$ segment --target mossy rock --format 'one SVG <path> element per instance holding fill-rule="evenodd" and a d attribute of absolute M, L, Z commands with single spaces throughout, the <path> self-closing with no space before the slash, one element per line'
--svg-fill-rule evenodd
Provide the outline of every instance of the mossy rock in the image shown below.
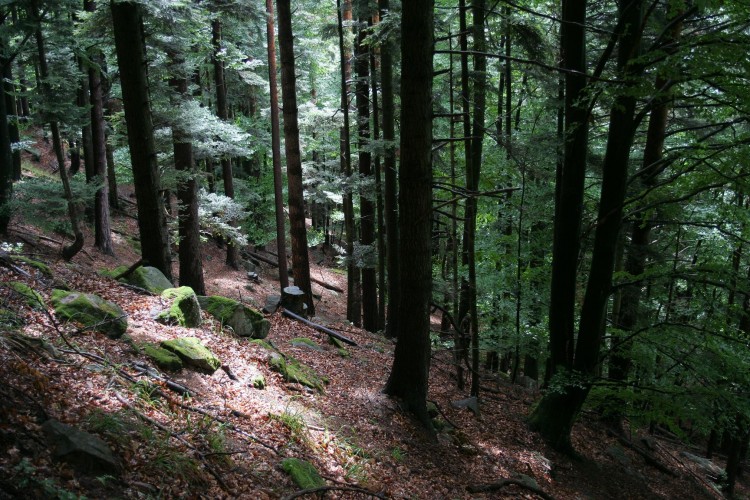
<path fill-rule="evenodd" d="M 330 344 L 339 349 L 341 349 L 345 348 L 345 344 L 340 340 L 332 336 L 328 337 Z"/>
<path fill-rule="evenodd" d="M 241 337 L 247 337 L 257 339 L 262 339 L 266 338 L 270 330 L 270 323 L 261 313 L 250 308 L 234 300 L 225 297 L 217 296 L 209 296 L 207 297 L 198 297 L 199 304 L 210 314 L 220 321 L 223 326 L 225 325 L 231 327 L 235 334 Z"/>
<path fill-rule="evenodd" d="M 149 266 L 141 266 L 136 269 L 126 277 L 120 279 L 119 281 L 141 288 L 155 294 L 160 294 L 164 291 L 173 287 L 173 285 L 159 269 Z M 118 275 L 127 270 L 127 266 L 119 266 L 107 274 L 113 277 Z"/>
<path fill-rule="evenodd" d="M 302 489 L 307 489 L 320 487 L 325 485 L 325 482 L 316 469 L 310 462 L 295 458 L 287 458 L 282 461 L 282 467 L 285 472 L 290 475 L 293 481 Z"/>
<path fill-rule="evenodd" d="M 23 256 L 19 255 L 13 255 L 12 258 L 13 261 L 22 263 L 31 267 L 39 271 L 44 275 L 50 277 L 54 276 L 52 272 L 48 265 L 40 261 Z"/>
<path fill-rule="evenodd" d="M 299 337 L 297 338 L 291 339 L 290 343 L 294 346 L 299 347 L 305 347 L 314 350 L 319 351 L 323 351 L 323 348 L 319 345 L 313 340 L 309 338 L 303 337 Z"/>
<path fill-rule="evenodd" d="M 250 341 L 250 342 L 261 347 L 266 350 L 273 352 L 278 352 L 276 348 L 269 342 L 262 339 L 254 339 Z"/>
<path fill-rule="evenodd" d="M 123 310 L 116 304 L 93 294 L 87 294 L 56 289 L 52 292 L 51 301 L 57 316 L 65 320 L 80 323 L 85 329 L 104 333 L 111 338 L 120 338 L 127 329 L 127 317 Z"/>
<path fill-rule="evenodd" d="M 301 363 L 295 358 L 291 356 L 285 356 L 278 352 L 271 353 L 270 364 L 271 369 L 280 373 L 287 382 L 294 382 L 317 390 L 323 393 L 325 385 L 329 382 L 326 378 L 319 375 L 310 367 Z"/>
<path fill-rule="evenodd" d="M 161 297 L 168 300 L 173 300 L 172 304 L 168 310 L 163 311 L 157 315 L 156 320 L 163 323 L 170 324 L 174 324 L 185 327 L 191 328 L 200 326 L 201 322 L 201 309 L 195 293 L 191 287 L 184 286 L 177 288 L 170 288 L 161 293 Z"/>
<path fill-rule="evenodd" d="M 33 289 L 27 285 L 21 282 L 8 282 L 8 287 L 21 297 L 27 306 L 33 309 L 40 310 L 46 307 L 43 297 Z"/>
<path fill-rule="evenodd" d="M 218 357 L 197 338 L 193 337 L 183 337 L 179 338 L 160 342 L 161 347 L 175 354 L 187 365 L 207 373 L 212 374 L 221 366 L 221 362 Z"/>
<path fill-rule="evenodd" d="M 179 356 L 168 350 L 153 344 L 146 344 L 142 346 L 144 354 L 150 358 L 154 363 L 158 367 L 165 370 L 178 371 L 183 368 L 183 363 Z"/>
<path fill-rule="evenodd" d="M 266 382 L 265 377 L 261 374 L 255 374 L 250 378 L 249 382 L 252 387 L 256 389 L 263 390 L 266 386 Z"/>
<path fill-rule="evenodd" d="M 351 357 L 351 353 L 346 349 L 344 348 L 340 348 L 336 350 L 338 351 L 337 352 L 341 358 L 349 358 Z"/>

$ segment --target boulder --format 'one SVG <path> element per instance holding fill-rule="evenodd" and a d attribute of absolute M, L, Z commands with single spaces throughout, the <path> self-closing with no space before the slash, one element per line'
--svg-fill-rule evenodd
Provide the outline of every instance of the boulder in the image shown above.
<path fill-rule="evenodd" d="M 161 322 L 191 328 L 200 326 L 201 322 L 201 309 L 196 295 L 191 287 L 184 286 L 177 288 L 170 288 L 163 291 L 161 297 L 168 300 L 172 300 L 172 304 L 168 310 L 163 311 L 157 315 L 156 319 Z"/>
<path fill-rule="evenodd" d="M 220 321 L 223 326 L 225 325 L 231 327 L 235 334 L 241 337 L 248 337 L 256 339 L 263 339 L 267 337 L 270 329 L 270 323 L 261 313 L 250 308 L 234 300 L 220 296 L 198 297 L 200 305 L 210 314 Z"/>
<path fill-rule="evenodd" d="M 74 321 L 83 325 L 85 329 L 97 331 L 104 333 L 111 338 L 120 338 L 127 329 L 127 316 L 117 304 L 105 300 L 97 295 L 72 292 L 57 289 L 52 292 L 51 301 L 58 317 L 68 321 Z"/>
<path fill-rule="evenodd" d="M 54 276 L 51 270 L 45 263 L 40 261 L 33 259 L 20 255 L 13 255 L 11 258 L 13 261 L 21 263 L 33 268 L 39 271 L 43 275 L 50 277 Z"/>
<path fill-rule="evenodd" d="M 204 345 L 201 342 L 198 338 L 192 337 L 182 337 L 175 339 L 162 341 L 160 346 L 176 355 L 187 365 L 210 374 L 214 373 L 221 365 L 219 358 Z"/>
<path fill-rule="evenodd" d="M 159 269 L 149 266 L 142 266 L 137 268 L 131 273 L 125 277 L 120 279 L 121 281 L 148 291 L 155 294 L 160 294 L 167 289 L 173 288 L 173 285 Z M 121 266 L 112 271 L 113 276 L 119 274 L 125 271 L 128 268 Z"/>
<path fill-rule="evenodd" d="M 319 375 L 310 367 L 301 363 L 294 357 L 282 354 L 278 352 L 272 353 L 269 361 L 271 369 L 280 373 L 287 382 L 295 382 L 323 393 L 325 385 L 329 382 L 326 378 Z"/>
<path fill-rule="evenodd" d="M 50 443 L 54 447 L 53 458 L 67 463 L 77 471 L 82 474 L 97 476 L 108 474 L 119 474 L 121 467 L 119 461 L 105 442 L 98 437 L 50 418 L 43 424 L 42 428 Z"/>
<path fill-rule="evenodd" d="M 324 351 L 324 349 L 313 340 L 305 337 L 297 337 L 299 338 L 294 338 L 290 340 L 291 345 L 297 347 L 301 347 L 317 351 Z"/>
<path fill-rule="evenodd" d="M 316 469 L 310 462 L 295 458 L 287 458 L 282 461 L 282 467 L 285 472 L 290 475 L 294 482 L 302 489 L 309 489 L 324 486 L 325 482 Z"/>
<path fill-rule="evenodd" d="M 154 363 L 158 367 L 165 370 L 178 371 L 183 368 L 183 363 L 179 356 L 168 350 L 153 344 L 145 344 L 142 348 L 145 355 L 149 357 Z"/>

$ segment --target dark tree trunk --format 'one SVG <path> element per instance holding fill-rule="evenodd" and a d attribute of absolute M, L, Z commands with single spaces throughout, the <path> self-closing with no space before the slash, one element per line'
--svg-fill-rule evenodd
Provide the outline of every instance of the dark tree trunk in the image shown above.
<path fill-rule="evenodd" d="M 345 43 L 343 22 L 352 20 L 352 11 L 351 0 L 345 0 L 342 8 L 341 1 L 337 0 L 339 47 L 341 66 L 341 104 L 343 112 L 343 128 L 341 132 L 341 147 L 342 173 L 348 179 L 352 176 L 349 106 L 348 96 L 349 92 L 349 81 L 351 77 L 351 66 L 350 59 L 351 53 L 347 48 Z M 354 244 L 356 237 L 352 191 L 347 188 L 343 194 L 343 206 L 347 259 L 347 319 L 355 326 L 361 326 L 361 305 L 360 272 L 353 260 Z"/>
<path fill-rule="evenodd" d="M 109 191 L 106 146 L 106 126 L 104 117 L 103 90 L 101 76 L 99 67 L 91 66 L 88 71 L 89 95 L 91 110 L 91 118 L 92 158 L 94 175 L 98 177 L 103 186 L 96 192 L 94 213 L 95 227 L 95 245 L 103 254 L 114 255 L 114 251 L 111 236 L 109 202 Z M 84 5 L 85 10 L 91 12 L 95 11 L 95 4 L 93 0 L 85 0 Z M 92 62 L 101 63 L 103 59 L 102 53 L 92 54 Z"/>
<path fill-rule="evenodd" d="M 386 240 L 387 291 L 388 303 L 385 336 L 392 338 L 396 336 L 398 331 L 398 316 L 397 311 L 400 298 L 400 275 L 398 253 L 399 243 L 398 220 L 396 155 L 394 113 L 392 42 L 387 39 L 381 47 L 381 81 L 383 139 L 386 143 L 384 154 L 384 201 Z M 389 0 L 379 0 L 379 6 L 381 18 L 389 14 Z"/>
<path fill-rule="evenodd" d="M 311 287 L 303 193 L 301 156 L 299 142 L 298 111 L 296 93 L 296 80 L 290 0 L 277 0 L 278 20 L 278 32 L 281 68 L 282 92 L 282 102 L 284 121 L 284 129 L 288 184 L 288 198 L 293 268 L 295 285 L 305 292 L 308 307 L 308 315 L 314 316 L 314 305 Z"/>
<path fill-rule="evenodd" d="M 386 267 L 385 263 L 386 253 L 383 192 L 383 187 L 380 155 L 376 154 L 374 158 L 374 168 L 376 192 L 377 228 L 377 256 L 378 260 L 377 275 L 378 282 L 377 287 L 378 318 L 377 325 L 377 330 L 384 330 L 386 318 Z M 373 120 L 373 139 L 377 141 L 380 137 L 380 118 L 381 114 L 379 108 L 377 69 L 376 50 L 371 50 L 370 56 Z M 375 22 L 379 22 L 379 15 L 374 15 Z"/>
<path fill-rule="evenodd" d="M 274 23 L 273 0 L 266 0 L 267 24 L 267 45 L 269 77 L 272 135 L 272 149 L 274 184 L 277 248 L 280 284 L 280 291 L 289 286 L 287 263 L 285 228 L 285 217 L 283 205 L 283 182 L 280 151 L 280 132 L 276 57 Z"/>
<path fill-rule="evenodd" d="M 14 89 L 13 80 L 12 63 L 2 65 L 2 74 L 5 81 L 5 89 L 6 111 L 7 115 L 16 114 L 16 99 L 13 95 Z M 20 141 L 20 135 L 18 125 L 18 116 L 12 117 L 8 116 L 7 123 L 8 121 L 9 137 L 11 144 L 16 143 Z M 12 151 L 12 180 L 17 181 L 21 179 L 21 154 L 20 150 Z"/>
<path fill-rule="evenodd" d="M 184 131 L 173 125 L 172 130 L 173 149 L 175 169 L 181 174 L 178 180 L 177 189 L 178 211 L 179 255 L 179 285 L 184 286 L 189 286 L 199 295 L 206 295 L 202 264 L 202 258 L 198 209 L 198 195 L 197 174 L 194 160 L 192 144 Z M 179 107 L 181 101 L 189 99 L 188 86 L 188 78 L 184 73 L 184 61 L 178 54 L 170 53 L 171 74 L 170 85 L 175 91 L 173 102 L 175 107 Z"/>
<path fill-rule="evenodd" d="M 401 235 L 409 235 L 401 240 L 399 255 L 401 263 L 401 300 L 398 311 L 400 328 L 392 370 L 385 388 L 387 394 L 401 398 L 406 409 L 416 415 L 427 427 L 431 429 L 426 408 L 431 348 L 430 343 L 430 305 L 432 282 L 431 264 L 432 168 L 432 98 L 433 0 L 416 0 L 403 4 L 401 27 L 402 76 L 401 81 L 402 106 L 401 113 L 401 159 L 399 204 L 401 219 Z"/>
<path fill-rule="evenodd" d="M 75 241 L 62 249 L 61 255 L 66 260 L 70 260 L 83 248 L 84 238 L 80 225 L 77 207 L 74 201 L 66 169 L 63 147 L 58 122 L 54 117 L 49 120 L 53 144 L 53 148 L 56 158 L 67 204 L 69 217 Z M 51 98 L 51 90 L 47 79 L 49 75 L 45 45 L 41 25 L 41 19 L 37 0 L 32 0 L 30 5 L 32 17 L 36 25 L 35 36 L 39 61 L 39 68 L 45 102 L 49 105 Z"/>
<path fill-rule="evenodd" d="M 370 59 L 369 47 L 365 45 L 367 18 L 360 12 L 359 19 L 359 27 L 355 49 L 355 65 L 356 83 L 355 90 L 358 124 L 359 173 L 364 179 L 372 176 L 371 159 L 371 154 L 368 149 L 370 141 L 369 59 Z M 362 284 L 362 297 L 363 327 L 367 330 L 373 332 L 378 330 L 377 288 L 376 273 L 373 263 L 368 263 L 361 268 Z M 360 244 L 364 246 L 372 246 L 375 240 L 375 208 L 373 202 L 368 193 L 360 192 Z"/>
<path fill-rule="evenodd" d="M 112 11 L 116 50 L 120 72 L 123 100 L 138 212 L 138 220 L 142 257 L 155 267 L 161 270 L 168 279 L 172 279 L 170 250 L 163 199 L 160 192 L 161 186 L 155 151 L 148 85 L 147 68 L 143 30 L 142 6 L 134 2 L 114 2 L 109 5 Z"/>
<path fill-rule="evenodd" d="M 227 91 L 224 75 L 224 67 L 223 63 L 219 57 L 221 51 L 222 29 L 221 21 L 215 18 L 212 22 L 212 41 L 213 49 L 212 58 L 214 73 L 214 80 L 216 92 L 216 106 L 217 116 L 225 122 L 228 118 Z M 235 198 L 232 167 L 232 161 L 228 158 L 221 158 L 222 172 L 222 177 L 224 188 L 224 194 L 230 198 Z M 234 269 L 239 269 L 239 252 L 237 247 L 232 241 L 228 241 L 227 246 L 226 265 Z"/>
<path fill-rule="evenodd" d="M 10 220 L 10 208 L 7 204 L 11 201 L 12 195 L 12 176 L 13 170 L 10 138 L 7 124 L 8 118 L 8 111 L 6 105 L 7 101 L 3 98 L 0 101 L 0 234 L 7 234 L 8 227 Z M 6 47 L 3 45 L 3 41 L 0 37 L 0 63 L 4 67 L 11 63 L 5 56 Z"/>

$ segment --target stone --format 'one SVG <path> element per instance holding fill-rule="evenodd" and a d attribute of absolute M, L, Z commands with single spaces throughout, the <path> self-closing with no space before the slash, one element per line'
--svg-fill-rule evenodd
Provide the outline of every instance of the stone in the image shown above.
<path fill-rule="evenodd" d="M 174 353 L 187 365 L 210 374 L 214 373 L 221 365 L 220 359 L 195 337 L 182 337 L 175 339 L 162 341 L 159 346 Z"/>
<path fill-rule="evenodd" d="M 111 338 L 120 338 L 127 329 L 127 316 L 119 306 L 96 295 L 55 289 L 52 293 L 51 300 L 57 316 L 62 319 L 79 323 L 87 330 L 97 331 L 105 334 Z"/>
<path fill-rule="evenodd" d="M 453 407 L 458 408 L 466 408 L 472 411 L 475 415 L 479 416 L 480 413 L 478 399 L 475 397 L 471 397 L 456 401 L 454 401 L 451 403 Z"/>
<path fill-rule="evenodd" d="M 301 363 L 294 357 L 282 354 L 277 351 L 272 353 L 269 361 L 271 369 L 280 373 L 286 382 L 293 382 L 323 392 L 325 385 L 329 381 L 325 378 L 320 376 L 310 367 Z"/>
<path fill-rule="evenodd" d="M 317 351 L 324 351 L 324 349 L 313 340 L 305 337 L 299 337 L 290 340 L 291 345 L 297 347 L 301 347 Z"/>
<path fill-rule="evenodd" d="M 160 294 L 165 290 L 173 288 L 173 285 L 159 269 L 149 266 L 141 266 L 136 269 L 126 277 L 119 279 L 121 281 L 148 291 L 155 294 Z M 111 272 L 116 275 L 128 269 L 122 265 Z"/>
<path fill-rule="evenodd" d="M 172 304 L 168 310 L 163 311 L 157 315 L 157 321 L 169 324 L 175 324 L 184 327 L 192 328 L 200 326 L 202 322 L 201 315 L 201 308 L 196 295 L 191 287 L 184 286 L 177 288 L 170 288 L 162 292 L 161 297 L 168 300 L 172 300 Z"/>
<path fill-rule="evenodd" d="M 142 346 L 144 354 L 150 358 L 154 363 L 158 367 L 165 370 L 178 371 L 183 368 L 183 363 L 179 356 L 168 350 L 154 344 L 146 344 Z"/>
<path fill-rule="evenodd" d="M 105 442 L 96 436 L 60 422 L 51 418 L 43 424 L 42 428 L 50 443 L 54 447 L 53 458 L 67 463 L 77 471 L 82 474 L 97 476 L 108 474 L 112 475 L 120 473 L 121 466 L 117 458 Z"/>
<path fill-rule="evenodd" d="M 285 472 L 290 475 L 292 479 L 300 488 L 305 489 L 320 487 L 326 484 L 316 469 L 310 462 L 295 458 L 287 458 L 282 461 L 282 467 Z"/>
<path fill-rule="evenodd" d="M 208 297 L 198 297 L 199 304 L 210 314 L 220 321 L 222 325 L 231 327 L 235 334 L 241 337 L 247 337 L 255 339 L 262 339 L 266 338 L 270 330 L 271 323 L 260 313 L 234 300 L 219 296 L 210 296 Z"/>
<path fill-rule="evenodd" d="M 266 381 L 263 375 L 258 373 L 252 376 L 249 381 L 249 385 L 256 389 L 263 390 L 266 386 Z"/>
<path fill-rule="evenodd" d="M 22 263 L 33 268 L 37 270 L 42 274 L 48 277 L 52 277 L 53 273 L 47 264 L 21 255 L 14 255 L 11 257 L 13 261 Z"/>
<path fill-rule="evenodd" d="M 281 303 L 281 295 L 271 295 L 266 298 L 265 304 L 262 310 L 263 313 L 268 314 L 272 314 L 276 312 Z"/>

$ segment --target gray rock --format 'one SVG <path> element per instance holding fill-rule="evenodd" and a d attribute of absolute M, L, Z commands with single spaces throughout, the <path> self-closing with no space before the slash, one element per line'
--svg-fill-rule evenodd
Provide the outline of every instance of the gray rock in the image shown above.
<path fill-rule="evenodd" d="M 160 312 L 156 320 L 170 324 L 176 324 L 180 326 L 191 328 L 199 326 L 202 322 L 201 313 L 201 309 L 196 295 L 192 288 L 185 286 L 177 288 L 170 288 L 161 293 L 161 297 L 169 300 L 173 300 L 172 304 L 168 310 Z"/>
<path fill-rule="evenodd" d="M 121 467 L 118 459 L 104 441 L 93 435 L 50 418 L 43 424 L 42 428 L 53 448 L 53 458 L 66 462 L 81 474 L 91 475 L 114 474 L 119 474 Z"/>
<path fill-rule="evenodd" d="M 277 310 L 281 303 L 281 295 L 271 295 L 266 298 L 266 302 L 262 310 L 263 313 L 269 314 L 273 314 Z"/>
<path fill-rule="evenodd" d="M 219 320 L 221 324 L 231 327 L 235 334 L 241 337 L 248 337 L 256 339 L 262 339 L 266 338 L 270 330 L 270 323 L 261 313 L 250 308 L 234 300 L 219 296 L 210 296 L 208 297 L 198 297 L 199 304 L 210 314 Z"/>
<path fill-rule="evenodd" d="M 221 365 L 220 359 L 195 337 L 183 337 L 175 339 L 163 341 L 159 344 L 162 348 L 174 353 L 187 365 L 210 374 L 214 373 Z"/>
<path fill-rule="evenodd" d="M 165 290 L 173 287 L 173 285 L 159 269 L 149 266 L 143 266 L 138 268 L 122 280 L 129 284 L 141 288 L 155 294 L 160 294 Z"/>
<path fill-rule="evenodd" d="M 54 290 L 51 297 L 51 301 L 57 316 L 62 319 L 82 324 L 85 329 L 97 331 L 104 333 L 111 338 L 120 338 L 127 329 L 127 316 L 117 304 L 105 300 L 97 295 L 59 290 Z"/>

